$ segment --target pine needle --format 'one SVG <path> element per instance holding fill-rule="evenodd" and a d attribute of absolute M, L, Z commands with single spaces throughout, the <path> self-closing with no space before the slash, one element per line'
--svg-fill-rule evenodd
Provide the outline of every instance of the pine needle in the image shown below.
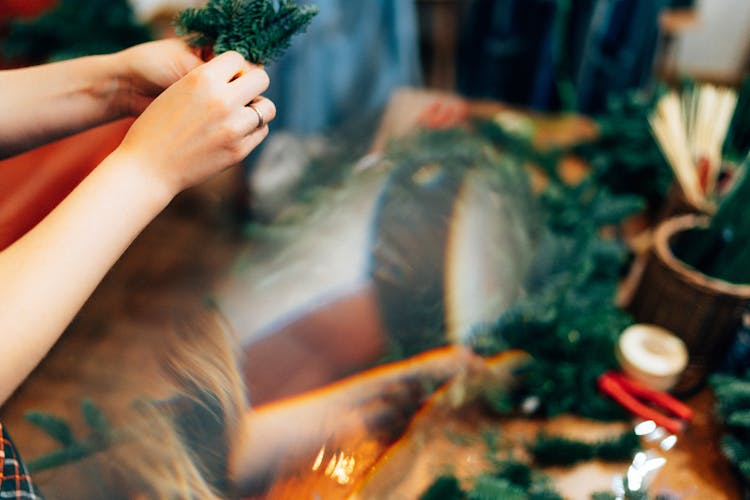
<path fill-rule="evenodd" d="M 293 36 L 306 28 L 318 12 L 318 8 L 314 6 L 298 6 L 291 0 L 209 0 L 205 7 L 187 9 L 179 13 L 176 20 L 177 32 L 181 34 L 190 34 L 189 43 L 195 46 L 212 47 L 215 55 L 232 50 L 237 51 L 251 63 L 263 65 L 279 58 L 290 45 Z"/>

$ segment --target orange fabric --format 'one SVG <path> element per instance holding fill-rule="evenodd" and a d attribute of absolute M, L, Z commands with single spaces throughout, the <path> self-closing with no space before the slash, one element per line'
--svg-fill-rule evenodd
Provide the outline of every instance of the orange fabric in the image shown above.
<path fill-rule="evenodd" d="M 133 119 L 126 119 L 98 127 L 41 147 L 9 159 L 0 161 L 0 251 L 6 247 L 33 227 L 40 221 L 56 206 L 110 153 L 117 147 L 132 123 Z"/>

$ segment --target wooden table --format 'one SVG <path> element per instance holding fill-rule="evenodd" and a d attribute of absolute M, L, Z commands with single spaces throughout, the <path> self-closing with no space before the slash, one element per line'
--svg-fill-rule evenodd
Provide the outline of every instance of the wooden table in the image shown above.
<path fill-rule="evenodd" d="M 160 348 L 159 337 L 166 325 L 175 318 L 202 314 L 202 299 L 231 267 L 234 258 L 251 243 L 239 236 L 238 225 L 231 215 L 235 183 L 230 173 L 211 184 L 184 194 L 145 230 L 99 287 L 60 341 L 24 384 L 0 410 L 0 418 L 10 429 L 24 457 L 28 459 L 53 450 L 57 445 L 23 419 L 23 412 L 32 409 L 53 412 L 69 419 L 77 432 L 85 429 L 77 406 L 84 397 L 92 397 L 109 416 L 121 412 L 135 399 L 142 396 L 167 397 L 169 388 L 159 382 L 158 358 L 153 351 Z M 704 390 L 687 402 L 696 410 L 696 419 L 668 456 L 668 462 L 654 484 L 655 490 L 680 493 L 684 499 L 739 499 L 738 485 L 718 446 L 719 431 L 713 419 L 711 392 Z M 39 474 L 37 479 L 48 498 L 113 498 L 114 493 L 93 479 L 102 470 L 94 458 Z M 586 490 L 605 488 L 613 472 L 623 472 L 625 465 L 586 464 L 570 470 L 552 470 L 557 486 L 572 498 L 584 498 Z M 506 421 L 501 423 L 506 432 L 532 433 L 540 428 L 576 436 L 589 436 L 602 425 L 571 417 L 562 417 L 549 421 L 538 420 Z M 545 140 L 556 141 L 595 132 L 590 122 L 574 117 L 540 118 L 540 123 L 547 123 Z M 410 128 L 409 116 L 419 116 L 420 105 L 404 106 L 404 101 L 428 103 L 437 97 L 409 91 L 400 95 L 398 111 L 387 112 L 384 123 L 401 130 Z M 450 421 L 450 425 L 476 432 L 478 422 L 489 425 L 497 421 L 471 408 Z M 502 107 L 493 103 L 474 103 L 473 113 L 491 113 Z M 358 436 L 367 453 L 375 457 L 382 448 L 367 442 L 367 434 Z M 323 376 L 310 372 L 321 385 L 342 373 Z M 285 489 L 284 495 L 269 498 L 305 498 Z M 268 400 L 273 400 L 272 386 L 267 388 Z M 379 134 L 374 147 L 382 143 Z"/>

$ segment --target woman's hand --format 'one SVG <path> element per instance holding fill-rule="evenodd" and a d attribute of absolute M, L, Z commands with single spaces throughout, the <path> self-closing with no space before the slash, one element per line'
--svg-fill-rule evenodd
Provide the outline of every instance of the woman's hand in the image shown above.
<path fill-rule="evenodd" d="M 163 91 L 202 63 L 201 59 L 193 51 L 183 40 L 174 38 L 141 44 L 124 50 L 113 55 L 115 71 L 118 76 L 116 106 L 120 116 L 139 116 L 153 100 Z"/>
<path fill-rule="evenodd" d="M 181 39 L 170 39 L 138 45 L 114 54 L 85 57 L 31 67 L 0 71 L 0 159 L 14 155 L 40 145 L 110 121 L 130 116 L 139 116 L 158 95 L 189 72 L 203 63 Z"/>
<path fill-rule="evenodd" d="M 264 70 L 247 62 L 236 52 L 227 52 L 194 69 L 159 95 L 135 122 L 114 155 L 145 172 L 150 181 L 166 189 L 167 196 L 171 196 L 242 160 L 267 136 L 267 125 L 260 126 L 260 115 L 248 106 L 251 102 L 263 117 L 266 124 L 275 117 L 275 105 L 269 100 L 258 96 L 269 86 L 269 77 Z"/>
<path fill-rule="evenodd" d="M 111 93 L 118 90 L 111 71 L 128 67 L 124 61 L 132 57 L 140 72 L 130 69 L 133 96 L 133 111 L 146 107 L 117 149 L 86 177 L 50 214 L 0 254 L 0 283 L 13 285 L 0 287 L 0 343 L 13 347 L 0 365 L 0 405 L 15 390 L 45 355 L 104 276 L 137 235 L 158 214 L 176 193 L 243 159 L 269 133 L 265 124 L 259 128 L 260 115 L 246 105 L 252 101 L 266 123 L 275 117 L 275 107 L 269 100 L 257 97 L 268 87 L 268 76 L 262 69 L 250 65 L 237 52 L 228 52 L 202 65 L 172 41 L 152 45 L 164 59 L 157 57 L 143 46 L 120 53 L 122 66 L 117 66 L 118 57 L 96 56 L 27 69 L 0 71 L 0 154 L 12 154 L 48 140 L 116 118 L 112 113 Z M 147 61 L 135 62 L 137 52 Z"/>

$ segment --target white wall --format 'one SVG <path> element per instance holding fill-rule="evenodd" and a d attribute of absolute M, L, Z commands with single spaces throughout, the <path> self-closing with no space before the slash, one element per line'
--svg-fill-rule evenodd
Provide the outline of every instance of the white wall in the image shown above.
<path fill-rule="evenodd" d="M 173 13 L 188 7 L 194 7 L 199 6 L 206 2 L 202 0 L 129 0 L 139 20 L 145 22 L 149 21 L 156 15 L 164 13 Z"/>
<path fill-rule="evenodd" d="M 684 74 L 715 77 L 724 80 L 736 80 L 750 55 L 750 0 L 698 0 L 699 15 L 697 25 L 684 33 L 677 41 L 676 54 L 676 65 L 679 73 Z"/>

